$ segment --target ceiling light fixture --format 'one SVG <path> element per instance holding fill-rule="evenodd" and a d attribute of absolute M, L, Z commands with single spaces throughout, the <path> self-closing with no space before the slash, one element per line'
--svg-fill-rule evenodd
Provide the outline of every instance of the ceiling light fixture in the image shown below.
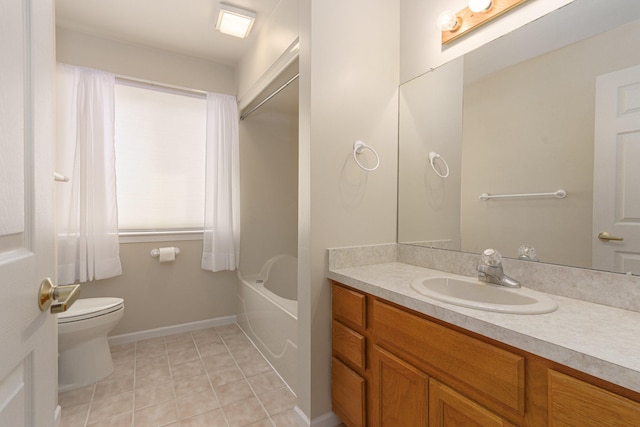
<path fill-rule="evenodd" d="M 245 38 L 248 36 L 256 17 L 256 13 L 248 10 L 243 9 L 223 3 L 220 3 L 220 10 L 216 26 L 216 29 L 225 34 L 241 38 Z"/>

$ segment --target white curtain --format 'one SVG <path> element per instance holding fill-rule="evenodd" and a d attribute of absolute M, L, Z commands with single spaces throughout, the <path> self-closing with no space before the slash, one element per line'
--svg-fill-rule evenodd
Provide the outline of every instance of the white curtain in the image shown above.
<path fill-rule="evenodd" d="M 71 178 L 69 182 L 56 184 L 56 208 L 58 264 L 58 284 L 68 284 L 77 281 L 83 282 L 111 277 L 122 274 L 119 251 L 117 215 L 114 137 L 114 75 L 100 71 L 58 63 L 56 171 Z"/>
<path fill-rule="evenodd" d="M 205 218 L 202 263 L 202 269 L 214 271 L 235 270 L 239 264 L 240 225 L 239 196 L 239 157 L 238 112 L 235 96 L 207 93 L 206 165 L 205 174 Z"/>

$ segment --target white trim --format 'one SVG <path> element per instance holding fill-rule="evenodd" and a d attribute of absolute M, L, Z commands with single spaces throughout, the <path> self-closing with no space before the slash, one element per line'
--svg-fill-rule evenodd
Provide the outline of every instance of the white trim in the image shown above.
<path fill-rule="evenodd" d="M 108 341 L 110 345 L 119 345 L 146 339 L 161 337 L 178 333 L 186 332 L 213 327 L 236 323 L 236 315 L 217 318 L 169 326 L 153 329 L 118 335 L 109 337 Z"/>
<path fill-rule="evenodd" d="M 342 421 L 331 411 L 324 414 L 319 417 L 315 418 L 311 421 L 301 409 L 297 406 L 295 406 L 293 412 L 294 410 L 294 417 L 295 421 L 299 427 L 333 427 L 339 425 Z"/>

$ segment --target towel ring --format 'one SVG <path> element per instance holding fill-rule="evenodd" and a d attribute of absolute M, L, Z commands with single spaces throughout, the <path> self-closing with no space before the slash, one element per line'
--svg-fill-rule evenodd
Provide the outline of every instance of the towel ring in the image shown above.
<path fill-rule="evenodd" d="M 374 149 L 358 139 L 354 144 L 353 155 L 354 159 L 360 168 L 366 171 L 373 171 L 377 169 L 380 165 L 380 161 L 378 153 Z M 369 149 L 376 157 L 376 165 L 370 168 L 363 165 L 357 158 L 357 154 L 361 154 L 365 149 Z"/>
<path fill-rule="evenodd" d="M 447 163 L 444 158 L 443 158 L 438 154 L 434 152 L 430 152 L 429 154 L 429 158 L 430 164 L 432 168 L 436 174 L 437 175 L 442 178 L 447 178 L 449 175 L 449 167 Z M 436 159 L 439 159 L 444 165 L 447 171 L 443 174 L 436 168 L 435 163 Z"/>

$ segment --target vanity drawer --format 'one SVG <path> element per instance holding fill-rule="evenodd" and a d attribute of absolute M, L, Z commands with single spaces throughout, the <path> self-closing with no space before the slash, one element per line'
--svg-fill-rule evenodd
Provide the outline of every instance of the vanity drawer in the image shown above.
<path fill-rule="evenodd" d="M 366 329 L 366 296 L 363 294 L 334 284 L 332 287 L 332 309 L 333 319 L 340 321 L 342 323 L 355 329 L 362 330 Z"/>
<path fill-rule="evenodd" d="M 334 353 L 346 362 L 363 371 L 365 370 L 365 337 L 349 328 L 334 320 L 332 323 L 332 346 Z"/>
<path fill-rule="evenodd" d="M 400 356 L 405 356 L 411 362 L 431 375 L 452 379 L 465 386 L 469 386 L 480 393 L 476 398 L 480 400 L 492 399 L 524 415 L 525 381 L 525 358 L 482 341 L 445 327 L 414 314 L 406 312 L 376 299 L 373 303 L 372 329 L 378 343 L 386 346 Z"/>

